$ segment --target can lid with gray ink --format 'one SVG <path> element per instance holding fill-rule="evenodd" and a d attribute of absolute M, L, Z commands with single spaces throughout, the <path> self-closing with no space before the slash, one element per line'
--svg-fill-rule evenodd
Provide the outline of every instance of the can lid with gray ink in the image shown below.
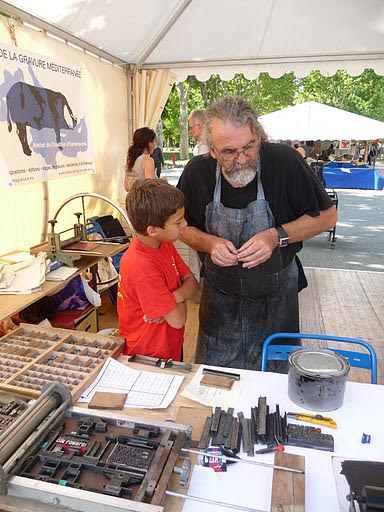
<path fill-rule="evenodd" d="M 348 360 L 344 357 L 337 353 L 327 349 L 309 348 L 302 348 L 291 352 L 288 358 L 289 365 L 292 365 L 297 371 L 303 375 L 311 376 L 321 378 L 328 378 L 332 376 L 336 376 L 340 377 L 345 375 L 349 372 L 350 366 Z"/>
<path fill-rule="evenodd" d="M 301 348 L 291 352 L 288 358 L 289 367 L 288 378 L 288 394 L 290 399 L 296 404 L 308 409 L 316 411 L 328 411 L 336 409 L 342 405 L 343 401 L 347 377 L 350 367 L 348 360 L 341 355 L 328 349 L 310 348 Z"/>

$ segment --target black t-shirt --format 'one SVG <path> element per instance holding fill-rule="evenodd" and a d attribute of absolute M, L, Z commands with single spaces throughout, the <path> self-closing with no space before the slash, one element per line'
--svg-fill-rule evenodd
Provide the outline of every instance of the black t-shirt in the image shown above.
<path fill-rule="evenodd" d="M 290 222 L 306 214 L 314 217 L 319 215 L 319 211 L 329 209 L 333 204 L 321 183 L 299 153 L 289 145 L 264 142 L 260 148 L 261 178 L 263 186 L 265 197 L 269 204 L 277 226 Z M 180 178 L 177 186 L 182 190 L 185 196 L 185 217 L 189 225 L 205 231 L 205 207 L 212 201 L 216 181 L 215 176 L 217 161 L 208 154 L 195 156 L 186 166 Z M 221 201 L 224 206 L 231 208 L 244 208 L 257 197 L 257 182 L 256 178 L 245 187 L 234 188 L 225 179 L 221 179 Z M 294 243 L 282 250 L 283 264 L 284 268 L 302 247 L 302 243 Z"/>

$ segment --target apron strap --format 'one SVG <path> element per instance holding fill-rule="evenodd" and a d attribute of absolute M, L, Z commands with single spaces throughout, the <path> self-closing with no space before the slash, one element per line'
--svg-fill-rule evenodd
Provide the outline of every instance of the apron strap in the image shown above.
<path fill-rule="evenodd" d="M 216 202 L 220 202 L 221 196 L 221 167 L 219 163 L 220 162 L 217 162 L 216 169 L 216 180 L 214 192 L 213 201 Z"/>
<path fill-rule="evenodd" d="M 265 200 L 265 196 L 263 187 L 261 179 L 261 172 L 260 157 L 259 157 L 257 173 L 257 200 Z"/>

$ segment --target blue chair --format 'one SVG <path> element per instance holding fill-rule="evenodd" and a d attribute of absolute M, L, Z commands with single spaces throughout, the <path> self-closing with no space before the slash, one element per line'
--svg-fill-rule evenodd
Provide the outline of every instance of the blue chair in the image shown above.
<path fill-rule="evenodd" d="M 371 384 L 377 384 L 377 358 L 376 353 L 372 346 L 367 342 L 361 339 L 316 334 L 288 333 L 276 333 L 269 336 L 264 342 L 262 350 L 261 371 L 267 371 L 267 360 L 287 360 L 290 352 L 301 347 L 296 345 L 280 345 L 270 344 L 277 339 L 312 339 L 328 341 L 349 343 L 364 346 L 367 352 L 360 352 L 331 348 L 330 350 L 338 353 L 347 358 L 351 366 L 360 368 L 369 369 L 371 372 Z"/>

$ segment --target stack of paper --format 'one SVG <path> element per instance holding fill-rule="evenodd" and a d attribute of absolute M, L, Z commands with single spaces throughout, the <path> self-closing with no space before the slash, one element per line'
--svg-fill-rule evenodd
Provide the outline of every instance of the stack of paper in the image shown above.
<path fill-rule="evenodd" d="M 0 294 L 30 294 L 41 289 L 41 284 L 45 281 L 45 276 L 47 264 L 46 259 L 46 253 L 40 253 L 35 256 L 25 252 L 18 252 L 18 253 L 7 255 L 6 260 L 2 258 L 3 262 L 0 271 Z"/>
<path fill-rule="evenodd" d="M 64 281 L 69 277 L 78 271 L 79 270 L 75 267 L 60 266 L 60 267 L 47 273 L 46 278 L 47 281 Z"/>

